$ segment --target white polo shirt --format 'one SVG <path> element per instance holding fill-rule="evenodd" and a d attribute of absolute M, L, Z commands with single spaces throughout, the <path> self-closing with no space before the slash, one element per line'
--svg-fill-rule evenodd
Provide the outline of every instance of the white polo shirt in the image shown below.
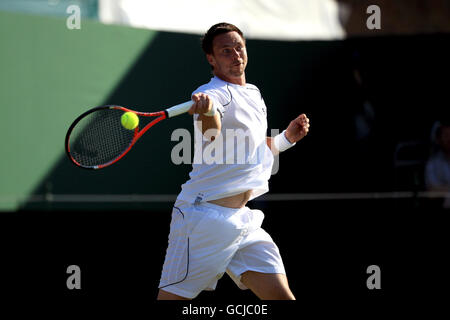
<path fill-rule="evenodd" d="M 209 83 L 201 86 L 192 93 L 205 93 L 213 100 L 221 116 L 222 124 L 220 135 L 212 142 L 205 140 L 197 123 L 198 114 L 194 116 L 194 155 L 193 168 L 189 175 L 190 179 L 181 186 L 182 190 L 177 199 L 191 203 L 213 200 L 232 196 L 252 189 L 251 200 L 268 191 L 268 181 L 270 177 L 274 159 L 271 151 L 266 142 L 267 130 L 267 109 L 259 90 L 256 86 L 249 84 L 242 86 L 226 82 L 215 76 Z"/>

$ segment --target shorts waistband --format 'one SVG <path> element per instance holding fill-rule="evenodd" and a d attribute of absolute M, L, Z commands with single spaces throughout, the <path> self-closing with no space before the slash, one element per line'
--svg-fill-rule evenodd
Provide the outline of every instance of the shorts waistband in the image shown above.
<path fill-rule="evenodd" d="M 205 207 L 212 208 L 212 209 L 224 212 L 224 211 L 229 212 L 235 213 L 240 211 L 243 210 L 247 210 L 249 209 L 245 206 L 241 208 L 231 208 L 222 206 L 208 202 L 201 202 L 198 204 L 194 204 L 194 206 L 197 205 Z"/>
<path fill-rule="evenodd" d="M 194 204 L 192 203 L 187 202 L 183 200 L 177 200 L 174 205 L 174 207 L 184 208 L 187 207 L 191 207 L 196 208 L 194 207 L 203 208 L 208 208 L 222 213 L 228 215 L 234 214 L 239 212 L 242 210 L 252 210 L 246 206 L 245 206 L 241 208 L 230 208 L 207 202 L 202 202 Z"/>

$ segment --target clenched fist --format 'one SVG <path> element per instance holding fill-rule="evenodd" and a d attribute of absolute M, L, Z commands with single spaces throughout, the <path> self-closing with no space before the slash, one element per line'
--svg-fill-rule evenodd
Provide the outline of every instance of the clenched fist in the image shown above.
<path fill-rule="evenodd" d="M 285 135 L 289 142 L 294 143 L 300 140 L 307 135 L 310 126 L 308 117 L 304 114 L 300 114 L 296 119 L 292 120 L 286 130 Z"/>

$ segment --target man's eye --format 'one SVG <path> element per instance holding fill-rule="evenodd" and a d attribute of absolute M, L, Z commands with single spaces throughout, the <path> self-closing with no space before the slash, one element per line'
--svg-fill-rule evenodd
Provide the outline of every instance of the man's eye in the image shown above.
<path fill-rule="evenodd" d="M 225 53 L 229 53 L 232 51 L 229 49 L 224 49 L 223 52 Z"/>

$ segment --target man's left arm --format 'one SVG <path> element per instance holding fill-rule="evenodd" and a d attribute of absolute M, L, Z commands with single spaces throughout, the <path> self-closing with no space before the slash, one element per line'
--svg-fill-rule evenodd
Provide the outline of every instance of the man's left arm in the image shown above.
<path fill-rule="evenodd" d="M 266 142 L 269 147 L 272 151 L 274 155 L 285 150 L 303 138 L 307 135 L 310 126 L 308 117 L 304 114 L 298 115 L 298 117 L 291 121 L 286 130 L 279 135 L 275 137 L 267 137 Z"/>

